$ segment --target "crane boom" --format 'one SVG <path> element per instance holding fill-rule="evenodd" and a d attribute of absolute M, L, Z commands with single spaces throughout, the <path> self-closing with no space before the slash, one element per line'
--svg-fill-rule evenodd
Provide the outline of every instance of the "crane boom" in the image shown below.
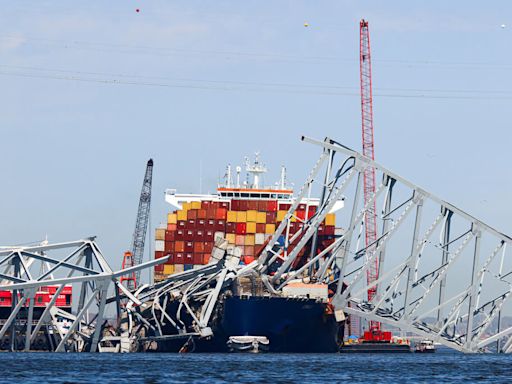
<path fill-rule="evenodd" d="M 136 265 L 140 264 L 143 258 L 145 242 L 150 213 L 152 183 L 153 161 L 154 160 L 150 159 L 147 163 L 145 174 L 142 186 L 136 220 L 135 229 L 133 234 L 131 250 L 131 264 Z M 140 270 L 135 273 L 134 279 L 126 279 L 128 284 L 127 283 L 129 289 L 134 289 L 140 280 Z"/>
<path fill-rule="evenodd" d="M 363 19 L 360 23 L 360 76 L 361 98 L 362 134 L 363 154 L 373 160 L 375 159 L 374 150 L 373 102 L 372 91 L 371 56 L 368 22 Z M 377 238 L 376 204 L 374 200 L 369 206 L 365 216 L 365 242 L 367 249 L 367 254 L 371 254 L 374 249 Z M 364 195 L 365 207 L 374 194 L 376 189 L 375 178 L 375 168 L 369 167 L 364 170 Z M 375 258 L 367 271 L 367 280 L 369 284 L 378 279 L 379 263 L 378 258 Z M 368 301 L 371 301 L 375 296 L 377 292 L 377 286 L 368 289 Z M 370 329 L 380 330 L 380 323 L 376 322 L 370 322 Z"/>

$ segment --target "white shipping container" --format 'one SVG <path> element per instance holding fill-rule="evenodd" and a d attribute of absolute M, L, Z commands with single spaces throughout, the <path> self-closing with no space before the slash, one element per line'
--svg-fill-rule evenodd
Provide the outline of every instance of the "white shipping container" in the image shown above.
<path fill-rule="evenodd" d="M 184 265 L 182 264 L 175 264 L 174 267 L 175 267 L 174 270 L 175 268 L 175 273 L 183 272 L 184 270 Z"/>
<path fill-rule="evenodd" d="M 155 243 L 155 251 L 161 251 L 163 252 L 165 248 L 165 242 L 162 240 L 156 240 Z"/>
<path fill-rule="evenodd" d="M 225 233 L 223 232 L 215 232 L 214 235 L 214 241 L 218 240 L 217 239 L 217 238 L 224 239 L 225 237 Z"/>
<path fill-rule="evenodd" d="M 264 244 L 265 240 L 265 234 L 261 233 L 256 233 L 255 236 L 255 244 L 258 245 Z"/>

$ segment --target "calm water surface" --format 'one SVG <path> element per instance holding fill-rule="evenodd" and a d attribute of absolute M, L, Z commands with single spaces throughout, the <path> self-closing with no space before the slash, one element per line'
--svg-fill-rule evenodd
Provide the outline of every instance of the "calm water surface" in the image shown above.
<path fill-rule="evenodd" d="M 274 355 L 270 354 L 251 355 L 245 354 L 193 354 L 187 355 L 165 354 L 57 354 L 35 353 L 0 353 L 1 368 L 0 383 L 190 383 L 330 383 L 488 383 L 512 383 L 512 355 L 466 355 L 447 352 L 441 352 L 430 355 L 409 354 L 403 355 L 387 355 L 305 354 Z"/>

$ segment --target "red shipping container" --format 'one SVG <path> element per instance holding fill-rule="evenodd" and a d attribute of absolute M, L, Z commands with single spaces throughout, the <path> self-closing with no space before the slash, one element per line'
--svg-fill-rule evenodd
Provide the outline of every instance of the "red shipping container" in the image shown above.
<path fill-rule="evenodd" d="M 185 251 L 185 242 L 183 241 L 177 241 L 176 240 L 174 249 L 176 253 L 180 252 L 180 253 Z"/>
<path fill-rule="evenodd" d="M 166 262 L 164 263 L 167 264 L 174 264 L 175 258 L 175 254 L 172 252 L 168 253 L 167 253 L 164 255 L 169 257 L 168 258 Z"/>
<path fill-rule="evenodd" d="M 212 201 L 210 205 L 212 209 L 213 208 L 215 208 L 216 209 L 220 207 L 221 207 L 219 202 L 216 202 Z"/>
<path fill-rule="evenodd" d="M 198 209 L 197 218 L 200 219 L 206 219 L 207 217 L 207 210 L 205 209 L 200 209 L 199 211 Z"/>
<path fill-rule="evenodd" d="M 249 200 L 247 203 L 248 210 L 258 210 L 258 201 L 254 200 Z"/>
<path fill-rule="evenodd" d="M 185 229 L 187 225 L 187 221 L 181 220 L 180 219 L 177 223 L 177 227 L 181 229 Z"/>
<path fill-rule="evenodd" d="M 274 201 L 268 201 L 267 203 L 267 207 L 266 211 L 269 212 L 277 212 L 278 210 L 278 204 L 276 200 L 272 200 Z"/>
<path fill-rule="evenodd" d="M 194 253 L 204 253 L 204 242 L 195 242 L 194 245 Z"/>
<path fill-rule="evenodd" d="M 165 241 L 174 241 L 175 239 L 175 231 L 171 231 L 167 230 L 165 233 Z"/>
<path fill-rule="evenodd" d="M 254 255 L 255 257 L 259 257 L 265 248 L 267 246 L 264 244 L 262 245 L 256 245 L 255 248 Z"/>
<path fill-rule="evenodd" d="M 163 271 L 163 265 L 161 264 L 159 265 L 155 265 L 155 272 L 158 273 L 162 273 Z"/>
<path fill-rule="evenodd" d="M 215 218 L 218 220 L 226 220 L 227 218 L 227 209 L 225 208 L 217 208 L 216 214 Z"/>
<path fill-rule="evenodd" d="M 246 200 L 239 200 L 239 209 L 237 210 L 242 211 L 247 211 L 248 209 L 248 201 Z"/>
<path fill-rule="evenodd" d="M 194 248 L 194 242 L 190 241 L 186 241 L 184 244 L 184 251 L 187 252 L 193 252 Z"/>
<path fill-rule="evenodd" d="M 225 232 L 226 228 L 226 221 L 224 220 L 217 220 L 215 226 L 214 230 L 220 232 Z"/>
<path fill-rule="evenodd" d="M 207 253 L 206 253 L 204 254 L 203 255 L 202 264 L 204 265 L 208 264 L 209 260 L 210 260 L 211 254 Z"/>
<path fill-rule="evenodd" d="M 196 221 L 192 219 L 188 219 L 190 220 L 187 220 L 187 224 L 186 229 L 195 229 L 195 225 Z"/>
<path fill-rule="evenodd" d="M 287 211 L 291 208 L 291 204 L 279 204 L 279 210 L 283 210 Z"/>
<path fill-rule="evenodd" d="M 201 265 L 203 260 L 203 254 L 201 253 L 194 253 L 193 256 L 193 264 L 197 265 Z"/>
<path fill-rule="evenodd" d="M 162 251 L 155 251 L 155 259 L 162 258 L 164 256 L 164 252 Z"/>
<path fill-rule="evenodd" d="M 175 264 L 184 264 L 185 258 L 184 253 L 176 253 L 175 256 Z"/>
<path fill-rule="evenodd" d="M 324 229 L 323 233 L 326 235 L 334 235 L 335 233 L 335 227 L 333 226 L 325 226 Z"/>
<path fill-rule="evenodd" d="M 206 210 L 210 207 L 211 203 L 211 201 L 202 201 L 201 204 L 201 209 Z"/>
<path fill-rule="evenodd" d="M 185 259 L 184 264 L 193 264 L 193 253 L 185 253 Z"/>
<path fill-rule="evenodd" d="M 206 227 L 206 225 L 207 221 L 204 219 L 200 219 L 196 220 L 196 229 L 202 229 Z"/>
<path fill-rule="evenodd" d="M 207 211 L 207 217 L 208 219 L 212 219 L 216 218 L 217 208 L 216 208 L 212 206 Z"/>
<path fill-rule="evenodd" d="M 197 219 L 197 211 L 196 209 L 192 209 L 187 212 L 187 219 L 190 220 L 192 219 L 193 220 Z"/>
<path fill-rule="evenodd" d="M 236 233 L 236 223 L 231 222 L 227 222 L 226 225 L 226 230 L 225 228 L 226 233 L 230 233 L 232 234 Z"/>
<path fill-rule="evenodd" d="M 305 210 L 306 208 L 306 204 L 299 204 L 297 210 Z"/>
<path fill-rule="evenodd" d="M 169 253 L 169 252 L 173 252 L 174 250 L 175 245 L 174 242 L 168 241 L 167 240 L 164 244 L 164 252 Z"/>
<path fill-rule="evenodd" d="M 177 224 L 167 224 L 167 230 L 170 231 L 174 231 L 172 232 L 176 231 L 177 227 Z"/>
<path fill-rule="evenodd" d="M 176 241 L 181 240 L 181 241 L 185 239 L 185 230 L 179 229 L 176 230 L 175 239 Z"/>
<path fill-rule="evenodd" d="M 249 256 L 254 256 L 254 246 L 249 246 L 247 245 L 245 246 L 244 255 Z"/>
<path fill-rule="evenodd" d="M 207 241 L 213 241 L 214 239 L 214 231 L 212 230 L 206 230 L 204 234 L 204 240 Z"/>
<path fill-rule="evenodd" d="M 239 235 L 245 235 L 246 233 L 246 223 L 236 223 L 236 229 L 235 233 Z"/>
<path fill-rule="evenodd" d="M 229 202 L 219 202 L 219 207 L 222 208 L 228 209 L 229 207 Z"/>
<path fill-rule="evenodd" d="M 275 212 L 267 212 L 266 215 L 266 223 L 270 224 L 274 224 L 276 221 L 277 217 L 277 213 Z"/>
<path fill-rule="evenodd" d="M 186 241 L 193 241 L 195 236 L 195 231 L 192 229 L 187 229 L 185 232 L 184 237 Z"/>
<path fill-rule="evenodd" d="M 215 220 L 213 219 L 208 219 L 206 224 L 205 227 L 206 229 L 213 230 L 215 229 Z"/>
<path fill-rule="evenodd" d="M 261 212 L 266 212 L 267 210 L 267 201 L 265 200 L 261 200 L 257 202 L 257 210 Z"/>
<path fill-rule="evenodd" d="M 200 230 L 196 230 L 195 233 L 194 241 L 203 241 L 204 237 L 204 232 L 206 232 L 202 229 L 198 229 Z"/>
<path fill-rule="evenodd" d="M 256 233 L 265 233 L 266 225 L 267 224 L 257 223 L 256 226 Z"/>
<path fill-rule="evenodd" d="M 239 211 L 240 210 L 239 206 L 240 208 L 240 201 L 238 200 L 232 200 L 231 203 L 231 210 L 235 211 Z"/>
<path fill-rule="evenodd" d="M 305 210 L 298 210 L 295 212 L 295 216 L 299 219 L 304 221 L 305 220 L 306 214 Z"/>
<path fill-rule="evenodd" d="M 213 249 L 214 243 L 212 242 L 204 242 L 204 252 L 210 254 L 211 254 L 211 253 Z"/>

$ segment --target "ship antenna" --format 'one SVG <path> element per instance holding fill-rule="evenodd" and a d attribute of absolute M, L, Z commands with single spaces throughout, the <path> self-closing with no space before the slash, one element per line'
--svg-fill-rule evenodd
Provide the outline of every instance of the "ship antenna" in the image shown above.
<path fill-rule="evenodd" d="M 241 167 L 239 166 L 236 167 L 237 177 L 237 188 L 240 188 L 240 179 Z"/>
<path fill-rule="evenodd" d="M 229 163 L 226 170 L 226 186 L 227 188 L 231 188 L 232 186 L 231 166 Z"/>
<path fill-rule="evenodd" d="M 283 164 L 281 167 L 281 172 L 280 189 L 284 190 L 285 188 L 286 190 L 286 168 Z"/>

